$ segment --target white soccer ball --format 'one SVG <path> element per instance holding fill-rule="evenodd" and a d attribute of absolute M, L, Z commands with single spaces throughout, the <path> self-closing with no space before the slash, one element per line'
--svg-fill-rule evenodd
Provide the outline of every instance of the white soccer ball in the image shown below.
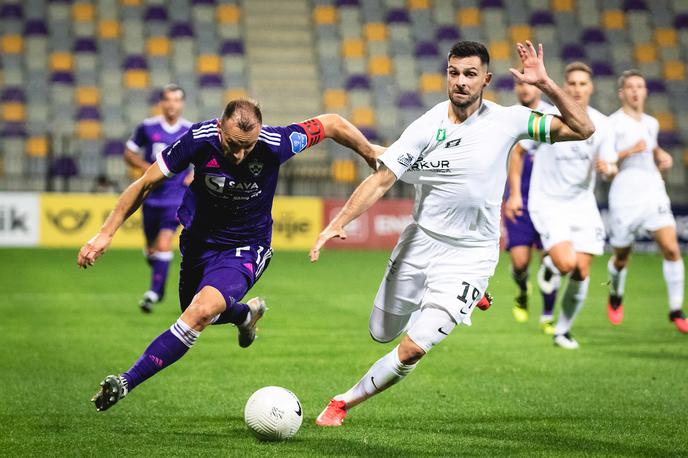
<path fill-rule="evenodd" d="M 245 423 L 258 439 L 269 441 L 279 441 L 288 439 L 294 436 L 300 428 L 303 418 L 303 413 L 301 405 L 296 395 L 287 389 L 275 386 L 269 386 L 257 390 L 247 401 L 244 412 Z"/>

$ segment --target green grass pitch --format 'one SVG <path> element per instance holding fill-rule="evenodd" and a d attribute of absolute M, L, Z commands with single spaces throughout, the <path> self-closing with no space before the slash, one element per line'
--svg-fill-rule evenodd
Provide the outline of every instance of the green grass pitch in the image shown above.
<path fill-rule="evenodd" d="M 667 456 L 688 455 L 688 336 L 680 335 L 668 321 L 665 290 L 659 256 L 639 255 L 633 258 L 627 285 L 625 322 L 614 328 L 606 320 L 606 258 L 595 259 L 589 297 L 573 331 L 582 348 L 574 352 L 553 348 L 551 338 L 541 335 L 536 324 L 541 300 L 534 294 L 528 324 L 515 324 L 510 312 L 514 290 L 505 256 L 489 286 L 497 301 L 489 312 L 474 311 L 472 327 L 459 327 L 421 362 L 417 370 L 403 382 L 352 411 L 341 429 L 319 429 L 312 423 L 331 395 L 346 390 L 380 357 L 395 345 L 374 343 L 368 335 L 367 322 L 373 297 L 387 261 L 387 252 L 324 252 L 320 263 L 311 266 L 304 253 L 278 253 L 253 293 L 266 296 L 270 309 L 259 326 L 259 338 L 249 350 L 237 347 L 235 329 L 224 325 L 207 329 L 187 356 L 132 392 L 124 401 L 105 413 L 96 413 L 89 400 L 103 376 L 126 370 L 151 340 L 177 319 L 177 268 L 172 269 L 167 298 L 150 317 L 140 313 L 136 302 L 146 287 L 148 272 L 139 251 L 114 251 L 105 255 L 94 269 L 79 271 L 75 263 L 76 250 L 0 249 L 0 453 L 9 456 L 321 456 L 328 455 L 351 456 Z M 252 392 L 268 384 L 291 388 L 302 400 L 305 417 L 302 429 L 292 441 L 275 444 L 257 442 L 243 425 L 243 405 Z"/>

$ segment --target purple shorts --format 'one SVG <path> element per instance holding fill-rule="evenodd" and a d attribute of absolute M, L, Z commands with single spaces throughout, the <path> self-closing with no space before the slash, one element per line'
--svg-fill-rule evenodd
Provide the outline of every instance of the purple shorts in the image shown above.
<path fill-rule="evenodd" d="M 178 206 L 148 206 L 144 205 L 142 209 L 143 217 L 143 224 L 146 240 L 148 246 L 153 246 L 158 235 L 161 230 L 167 229 L 175 231 L 179 225 L 179 221 L 177 217 L 177 212 Z"/>
<path fill-rule="evenodd" d="M 232 247 L 220 247 L 190 240 L 187 232 L 183 231 L 180 237 L 180 249 L 182 256 L 179 284 L 180 306 L 183 312 L 190 304 L 194 296 L 205 286 L 212 286 L 221 292 L 228 306 L 241 300 L 256 282 L 267 268 L 272 256 L 272 251 L 268 243 L 263 243 Z M 222 315 L 217 323 L 224 322 Z"/>
<path fill-rule="evenodd" d="M 505 218 L 506 238 L 506 251 L 510 250 L 512 247 L 521 246 L 532 247 L 534 246 L 538 249 L 542 249 L 542 245 L 539 233 L 536 230 L 530 218 L 527 208 L 524 207 L 522 216 L 517 217 L 516 222 L 513 222 L 507 218 Z"/>

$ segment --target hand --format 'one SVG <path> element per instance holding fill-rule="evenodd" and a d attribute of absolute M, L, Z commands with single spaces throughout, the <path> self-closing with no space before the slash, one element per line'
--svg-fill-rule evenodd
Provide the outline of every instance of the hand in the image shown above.
<path fill-rule="evenodd" d="M 604 175 L 608 175 L 611 168 L 608 162 L 605 161 L 601 159 L 598 159 L 595 164 L 595 168 L 596 172 Z"/>
<path fill-rule="evenodd" d="M 631 154 L 640 153 L 645 151 L 647 147 L 645 140 L 641 139 L 630 149 Z"/>
<path fill-rule="evenodd" d="M 320 234 L 316 242 L 310 251 L 309 255 L 311 262 L 316 262 L 319 258 L 320 253 L 320 249 L 324 246 L 327 241 L 334 238 L 339 238 L 344 240 L 348 237 L 342 227 L 332 227 L 328 225 Z"/>
<path fill-rule="evenodd" d="M 523 68 L 522 72 L 510 67 L 510 72 L 521 82 L 537 86 L 545 83 L 550 79 L 545 68 L 543 58 L 543 48 L 542 44 L 538 44 L 538 51 L 536 51 L 531 41 L 527 40 L 525 44 L 517 43 L 517 52 Z"/>
<path fill-rule="evenodd" d="M 79 252 L 77 262 L 78 266 L 85 269 L 90 266 L 93 266 L 97 258 L 102 256 L 109 246 L 112 240 L 112 237 L 99 232 L 98 234 L 91 239 L 83 246 Z"/>
<path fill-rule="evenodd" d="M 505 211 L 505 217 L 511 221 L 516 223 L 516 218 L 523 215 L 523 202 L 521 194 L 512 193 L 505 204 L 504 213 Z"/>
<path fill-rule="evenodd" d="M 673 157 L 667 152 L 662 150 L 658 154 L 656 158 L 656 163 L 659 170 L 663 172 L 669 169 L 673 166 Z"/>

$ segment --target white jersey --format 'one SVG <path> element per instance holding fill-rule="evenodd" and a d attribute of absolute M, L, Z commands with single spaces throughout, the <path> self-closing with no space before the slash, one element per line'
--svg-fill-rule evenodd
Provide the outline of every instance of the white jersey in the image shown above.
<path fill-rule="evenodd" d="M 497 244 L 499 239 L 501 202 L 507 174 L 507 160 L 510 149 L 519 140 L 530 138 L 543 142 L 550 141 L 550 128 L 552 116 L 545 116 L 519 105 L 507 107 L 488 101 L 483 101 L 479 109 L 463 122 L 457 125 L 449 120 L 449 100 L 437 105 L 413 122 L 378 160 L 386 166 L 400 179 L 415 186 L 414 220 L 423 229 L 461 245 L 484 246 Z"/>
<path fill-rule="evenodd" d="M 654 162 L 653 149 L 657 147 L 657 139 L 659 128 L 659 123 L 654 117 L 642 113 L 640 121 L 635 119 L 620 109 L 609 117 L 614 130 L 615 150 L 620 151 L 630 148 L 641 140 L 645 141 L 647 147 L 644 151 L 630 155 L 621 161 L 618 174 L 613 180 L 609 195 L 610 205 L 634 205 L 649 199 L 653 199 L 665 193 L 664 183 L 660 173 Z M 637 185 L 642 182 L 642 186 Z"/>
<path fill-rule="evenodd" d="M 612 126 L 607 117 L 592 107 L 588 107 L 587 112 L 595 127 L 595 132 L 588 140 L 563 142 L 554 144 L 542 144 L 537 151 L 537 160 L 534 161 L 529 198 L 531 204 L 543 196 L 567 199 L 572 199 L 586 193 L 592 194 L 594 188 L 596 175 L 595 168 L 595 162 L 599 159 L 612 163 L 616 161 L 618 156 L 614 147 Z M 547 113 L 558 113 L 555 107 Z"/>

